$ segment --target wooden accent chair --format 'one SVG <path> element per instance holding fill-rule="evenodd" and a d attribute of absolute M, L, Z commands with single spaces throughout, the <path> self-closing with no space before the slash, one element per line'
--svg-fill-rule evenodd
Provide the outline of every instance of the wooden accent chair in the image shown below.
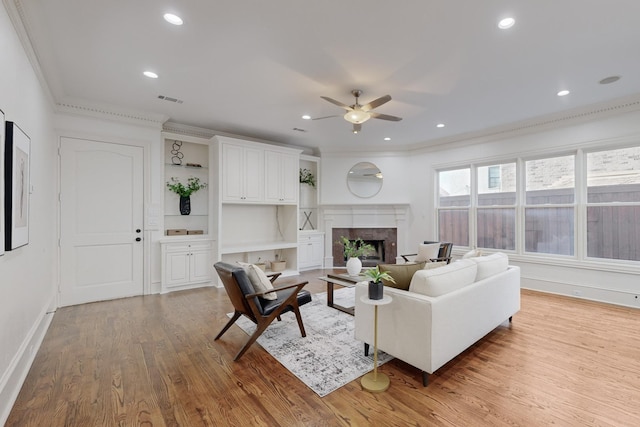
<path fill-rule="evenodd" d="M 302 337 L 307 337 L 298 307 L 311 301 L 311 294 L 306 290 L 301 289 L 308 283 L 307 281 L 278 287 L 274 286 L 277 296 L 276 300 L 268 300 L 260 297 L 272 291 L 256 293 L 245 270 L 240 266 L 222 262 L 217 262 L 214 266 L 234 307 L 234 315 L 213 340 L 219 339 L 236 321 L 242 314 L 256 324 L 257 328 L 235 357 L 234 361 L 238 360 L 270 324 L 276 318 L 280 319 L 281 314 L 291 311 L 295 314 Z M 281 274 L 277 273 L 270 278 L 272 282 Z"/>
<path fill-rule="evenodd" d="M 451 261 L 451 254 L 453 246 L 453 243 L 445 242 L 441 242 L 437 258 L 430 259 L 431 262 L 436 262 L 445 261 L 448 265 Z M 407 263 L 412 261 L 407 257 L 415 256 L 418 254 L 407 254 L 401 256 Z M 423 244 L 428 244 L 439 243 L 433 241 L 424 241 Z"/>

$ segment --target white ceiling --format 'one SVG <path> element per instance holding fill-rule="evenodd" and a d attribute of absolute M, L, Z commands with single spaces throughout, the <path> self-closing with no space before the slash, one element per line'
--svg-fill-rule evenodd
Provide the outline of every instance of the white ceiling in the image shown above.
<path fill-rule="evenodd" d="M 640 95 L 640 0 L 348 0 L 250 0 L 14 0 L 56 104 L 91 106 L 137 114 L 166 115 L 170 121 L 248 137 L 329 150 L 391 149 L 433 144 L 471 133 L 625 97 Z M 389 93 L 393 99 L 375 111 L 404 118 L 399 123 L 370 119 L 358 135 L 351 134 L 351 125 L 341 117 L 312 121 L 300 119 L 305 113 L 317 118 L 344 112 L 319 97 L 324 95 L 352 105 L 351 89 L 363 89 L 362 104 Z M 161 18 L 168 11 L 183 17 L 184 26 L 172 26 Z M 499 31 L 497 22 L 508 15 L 517 19 L 514 28 Z M 602 85 L 597 82 L 614 74 L 622 77 L 614 84 Z M 158 95 L 179 98 L 182 104 L 159 100 Z M 147 69 L 160 75 L 154 80 L 141 75 Z M 555 96 L 563 88 L 572 91 L 567 97 Z"/>

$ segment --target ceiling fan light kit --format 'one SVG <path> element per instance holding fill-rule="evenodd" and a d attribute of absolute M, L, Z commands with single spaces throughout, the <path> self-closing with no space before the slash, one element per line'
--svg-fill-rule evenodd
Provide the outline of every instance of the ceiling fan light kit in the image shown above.
<path fill-rule="evenodd" d="M 386 95 L 376 99 L 365 105 L 359 105 L 359 99 L 363 91 L 356 89 L 350 91 L 355 98 L 355 103 L 350 106 L 328 97 L 322 96 L 321 98 L 346 110 L 346 112 L 343 117 L 347 121 L 353 124 L 353 133 L 358 133 L 361 129 L 361 124 L 372 118 L 374 118 L 391 121 L 399 121 L 403 118 L 384 114 L 376 113 L 371 110 L 388 102 L 392 99 L 390 95 Z"/>

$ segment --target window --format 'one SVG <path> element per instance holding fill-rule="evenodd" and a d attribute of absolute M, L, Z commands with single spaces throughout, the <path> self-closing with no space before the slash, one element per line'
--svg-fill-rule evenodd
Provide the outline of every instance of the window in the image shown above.
<path fill-rule="evenodd" d="M 516 164 L 515 162 L 496 165 L 477 167 L 477 184 L 478 190 L 476 218 L 477 247 L 506 250 L 514 250 L 516 243 Z"/>
<path fill-rule="evenodd" d="M 526 194 L 524 234 L 525 252 L 543 253 L 565 255 L 574 255 L 574 222 L 575 184 L 575 155 L 563 156 L 525 161 L 525 188 Z"/>
<path fill-rule="evenodd" d="M 587 175 L 587 257 L 640 261 L 640 147 L 618 149 L 586 153 Z"/>
<path fill-rule="evenodd" d="M 500 166 L 492 166 L 488 167 L 487 166 L 488 186 L 489 189 L 496 189 L 500 188 L 501 182 L 501 170 Z"/>
<path fill-rule="evenodd" d="M 451 242 L 455 245 L 465 246 L 469 246 L 469 225 L 470 191 L 471 187 L 470 176 L 470 168 L 463 168 L 454 170 L 442 171 L 438 173 L 439 191 L 438 225 L 439 229 L 439 240 L 445 242 Z"/>

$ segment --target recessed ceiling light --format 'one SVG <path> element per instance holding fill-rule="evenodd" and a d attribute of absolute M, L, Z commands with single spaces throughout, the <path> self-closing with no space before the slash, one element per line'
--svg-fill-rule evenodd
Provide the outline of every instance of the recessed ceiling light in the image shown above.
<path fill-rule="evenodd" d="M 568 90 L 562 90 L 557 93 L 557 96 L 561 96 L 560 97 L 568 95 L 571 92 Z"/>
<path fill-rule="evenodd" d="M 620 76 L 610 76 L 599 81 L 600 84 L 608 84 L 616 82 L 620 79 Z"/>
<path fill-rule="evenodd" d="M 389 137 L 385 137 L 384 139 L 385 141 L 389 141 L 392 139 Z"/>
<path fill-rule="evenodd" d="M 144 71 L 143 74 L 148 77 L 150 78 L 157 79 L 158 77 L 159 76 L 155 73 L 151 71 Z"/>
<path fill-rule="evenodd" d="M 302 116 L 302 119 L 306 120 L 310 120 L 311 118 L 311 116 L 310 115 L 306 115 L 306 114 Z"/>
<path fill-rule="evenodd" d="M 445 127 L 445 124 L 441 123 L 440 123 L 436 125 L 437 128 L 441 128 Z"/>
<path fill-rule="evenodd" d="M 515 19 L 511 17 L 507 17 L 499 21 L 498 26 L 501 29 L 508 29 L 512 27 L 515 23 Z"/>
<path fill-rule="evenodd" d="M 168 13 L 167 13 L 163 15 L 163 16 L 166 21 L 174 25 L 181 25 L 183 24 L 183 20 L 178 16 L 174 14 Z"/>

